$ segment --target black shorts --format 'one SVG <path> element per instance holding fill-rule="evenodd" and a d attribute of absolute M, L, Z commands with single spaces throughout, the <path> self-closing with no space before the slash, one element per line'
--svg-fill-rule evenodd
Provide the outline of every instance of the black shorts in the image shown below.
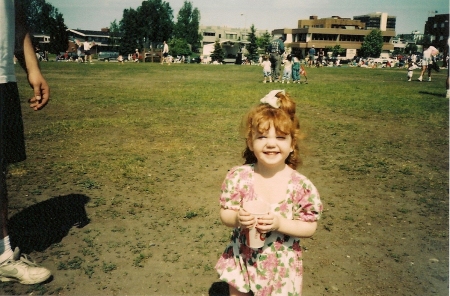
<path fill-rule="evenodd" d="M 163 56 L 166 57 L 168 56 L 168 53 L 163 53 Z"/>
<path fill-rule="evenodd" d="M 86 50 L 85 52 L 84 50 L 84 54 L 88 56 L 91 55 L 91 54 L 90 50 Z"/>
<path fill-rule="evenodd" d="M 20 162 L 26 159 L 23 122 L 22 117 L 19 94 L 16 81 L 3 84 L 0 84 L 0 160 L 3 165 Z"/>

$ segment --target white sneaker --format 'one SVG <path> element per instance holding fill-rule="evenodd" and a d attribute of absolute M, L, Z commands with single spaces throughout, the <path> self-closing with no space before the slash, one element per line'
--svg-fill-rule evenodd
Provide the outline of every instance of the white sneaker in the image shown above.
<path fill-rule="evenodd" d="M 6 282 L 11 281 L 18 282 L 22 284 L 35 284 L 43 282 L 50 278 L 51 272 L 47 269 L 43 267 L 39 266 L 34 262 L 31 262 L 26 255 L 22 255 L 19 259 L 19 254 L 15 251 L 13 256 L 9 259 L 0 265 L 0 282 Z"/>
<path fill-rule="evenodd" d="M 428 77 L 428 81 L 430 82 L 431 81 L 431 77 Z"/>
<path fill-rule="evenodd" d="M 420 77 L 416 80 L 421 81 L 422 81 L 422 77 Z"/>

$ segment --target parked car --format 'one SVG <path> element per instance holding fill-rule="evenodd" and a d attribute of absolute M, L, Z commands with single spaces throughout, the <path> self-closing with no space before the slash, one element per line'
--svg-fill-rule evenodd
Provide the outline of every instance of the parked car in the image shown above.
<path fill-rule="evenodd" d="M 382 57 L 374 59 L 374 63 L 386 65 L 388 64 L 388 61 L 392 68 L 393 67 L 398 63 L 398 60 L 390 58 Z"/>
<path fill-rule="evenodd" d="M 106 51 L 104 52 L 99 52 L 98 55 L 98 61 L 103 61 L 107 62 L 112 61 L 117 61 L 119 54 L 118 52 L 114 52 Z"/>

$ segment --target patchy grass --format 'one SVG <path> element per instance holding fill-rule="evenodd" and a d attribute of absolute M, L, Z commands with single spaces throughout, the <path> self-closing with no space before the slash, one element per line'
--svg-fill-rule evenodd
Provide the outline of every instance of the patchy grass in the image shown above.
<path fill-rule="evenodd" d="M 54 277 L 49 283 L 30 288 L 10 283 L 0 283 L 1 294 L 93 294 L 206 295 L 217 277 L 213 267 L 228 241 L 230 230 L 220 223 L 218 215 L 218 196 L 222 180 L 230 167 L 243 163 L 240 156 L 245 144 L 239 132 L 239 123 L 246 111 L 272 89 L 285 88 L 296 101 L 301 124 L 307 136 L 303 144 L 304 165 L 299 170 L 311 179 L 318 188 L 325 205 L 324 215 L 315 237 L 301 241 L 305 251 L 305 295 L 319 295 L 337 290 L 343 295 L 389 295 L 448 294 L 448 101 L 445 97 L 445 71 L 434 73 L 432 82 L 406 82 L 406 71 L 402 69 L 307 68 L 309 84 L 261 84 L 262 68 L 254 66 L 179 65 L 96 63 L 92 65 L 48 62 L 40 65 L 52 89 L 52 100 L 40 113 L 29 110 L 25 102 L 31 92 L 22 71 L 18 70 L 19 86 L 22 97 L 28 160 L 10 167 L 8 183 L 11 199 L 11 215 L 56 196 L 77 193 L 91 197 L 86 209 L 90 222 L 84 229 L 72 228 L 62 240 L 43 250 L 35 250 L 31 257 L 52 270 Z"/>

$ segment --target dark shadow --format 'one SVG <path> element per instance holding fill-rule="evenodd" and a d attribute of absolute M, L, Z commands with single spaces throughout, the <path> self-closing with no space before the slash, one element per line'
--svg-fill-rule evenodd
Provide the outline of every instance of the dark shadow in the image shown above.
<path fill-rule="evenodd" d="M 71 194 L 63 196 L 58 196 L 31 206 L 12 216 L 9 220 L 8 229 L 12 247 L 18 246 L 23 253 L 29 253 L 33 251 L 43 251 L 53 244 L 61 241 L 68 233 L 72 227 L 82 228 L 89 223 L 85 207 L 90 198 L 87 196 L 79 194 Z"/>
<path fill-rule="evenodd" d="M 424 94 L 433 96 L 438 97 L 445 98 L 445 91 L 439 92 L 438 93 L 434 92 L 423 91 L 419 91 L 420 94 Z"/>
<path fill-rule="evenodd" d="M 211 286 L 209 290 L 209 296 L 228 296 L 229 294 L 229 288 L 227 283 L 225 282 L 214 282 Z"/>

